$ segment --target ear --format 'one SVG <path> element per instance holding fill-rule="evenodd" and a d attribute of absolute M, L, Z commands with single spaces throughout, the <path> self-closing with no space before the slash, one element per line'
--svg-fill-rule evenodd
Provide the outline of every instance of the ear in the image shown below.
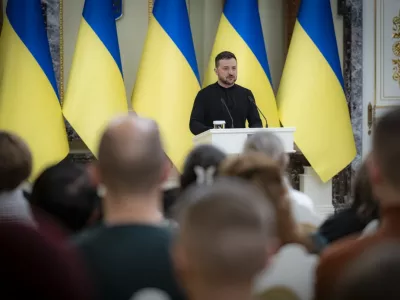
<path fill-rule="evenodd" d="M 278 239 L 274 239 L 272 240 L 271 240 L 265 250 L 265 260 L 264 269 L 267 269 L 270 264 L 273 257 L 279 250 L 281 245 Z"/>
<path fill-rule="evenodd" d="M 372 184 L 376 184 L 382 182 L 382 177 L 379 166 L 378 165 L 374 156 L 375 155 L 370 155 L 366 161 L 369 178 Z"/>
<path fill-rule="evenodd" d="M 217 70 L 217 68 L 214 68 L 214 71 L 216 75 L 218 75 Z"/>
<path fill-rule="evenodd" d="M 173 263 L 173 267 L 177 277 L 182 283 L 185 282 L 185 279 L 187 276 L 189 265 L 188 257 L 185 250 L 184 246 L 180 243 L 179 238 L 177 238 L 174 243 L 171 250 L 171 254 Z"/>
<path fill-rule="evenodd" d="M 160 182 L 161 184 L 165 183 L 168 179 L 171 173 L 173 166 L 172 162 L 170 161 L 168 157 L 166 157 L 161 172 Z"/>
<path fill-rule="evenodd" d="M 101 181 L 101 178 L 97 162 L 92 162 L 87 165 L 87 171 L 89 175 L 90 181 L 94 186 L 96 186 L 100 185 Z"/>

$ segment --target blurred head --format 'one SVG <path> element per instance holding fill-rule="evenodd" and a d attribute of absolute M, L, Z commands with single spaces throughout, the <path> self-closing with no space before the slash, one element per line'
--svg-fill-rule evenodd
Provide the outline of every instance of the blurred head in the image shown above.
<path fill-rule="evenodd" d="M 120 196 L 129 195 L 148 194 L 158 190 L 161 193 L 163 182 L 168 178 L 168 162 L 163 150 L 159 130 L 157 124 L 153 121 L 149 119 L 129 115 L 116 118 L 110 122 L 101 139 L 98 154 L 98 171 L 99 181 L 106 187 L 106 193 Z"/>
<path fill-rule="evenodd" d="M 282 170 L 285 171 L 289 162 L 289 158 L 284 149 L 284 147 L 281 141 L 275 134 L 268 132 L 259 132 L 250 136 L 246 141 L 244 148 L 244 153 L 255 152 L 260 152 L 265 154 L 278 163 Z"/>
<path fill-rule="evenodd" d="M 336 291 L 331 300 L 377 300 L 386 299 L 390 300 L 398 299 L 400 294 L 400 287 L 397 280 L 400 276 L 400 244 L 397 242 L 389 242 L 377 245 L 362 254 L 358 259 L 348 266 L 336 287 Z"/>
<path fill-rule="evenodd" d="M 190 185 L 195 183 L 204 184 L 206 179 L 203 175 L 214 178 L 218 173 L 218 168 L 221 162 L 226 158 L 226 154 L 217 148 L 211 145 L 201 145 L 194 148 L 189 154 L 186 159 L 184 164 L 183 171 L 180 177 L 180 184 L 181 190 L 184 190 Z"/>
<path fill-rule="evenodd" d="M 0 193 L 10 191 L 15 189 L 23 183 L 30 176 L 32 169 L 32 156 L 29 148 L 25 142 L 19 137 L 9 132 L 3 131 L 0 130 Z"/>
<path fill-rule="evenodd" d="M 231 86 L 236 82 L 237 78 L 237 62 L 236 58 L 234 54 L 228 51 L 225 51 L 218 54 L 215 59 L 215 72 L 218 77 L 218 81 L 223 84 L 227 86 Z"/>
<path fill-rule="evenodd" d="M 220 175 L 225 176 L 235 176 L 247 180 L 256 185 L 264 192 L 267 199 L 273 203 L 277 203 L 282 200 L 282 197 L 286 195 L 288 191 L 284 179 L 282 170 L 278 164 L 268 156 L 262 153 L 254 152 L 246 153 L 239 156 L 227 158 L 220 166 Z"/>
<path fill-rule="evenodd" d="M 0 222 L 0 238 L 2 245 L 0 248 L 0 262 L 1 266 L 0 279 L 2 287 L 1 292 L 2 298 L 23 299 L 36 298 L 45 300 L 50 299 L 68 300 L 73 299 L 92 299 L 93 294 L 93 290 L 85 270 L 80 263 L 81 262 L 76 256 L 74 251 L 64 245 L 60 245 L 59 241 L 30 226 L 26 226 L 22 224 L 8 222 L 4 223 Z"/>
<path fill-rule="evenodd" d="M 33 206 L 40 209 L 60 223 L 67 229 L 73 232 L 77 232 L 99 220 L 100 216 L 100 199 L 97 194 L 97 187 L 91 183 L 90 178 L 85 166 L 67 162 L 62 163 L 49 167 L 40 174 L 33 185 L 30 201 Z"/>
<path fill-rule="evenodd" d="M 378 212 L 379 210 L 378 203 L 375 198 L 372 191 L 371 183 L 370 181 L 366 161 L 361 166 L 356 175 L 354 183 L 353 194 L 353 199 L 352 208 L 356 210 L 360 218 L 364 220 L 367 224 L 374 219 L 378 218 L 379 213 Z"/>
<path fill-rule="evenodd" d="M 400 108 L 396 108 L 380 118 L 375 128 L 373 139 L 373 143 L 371 156 L 368 162 L 369 178 L 370 178 L 374 194 L 380 202 L 380 206 L 385 206 L 400 205 L 400 133 Z"/>
<path fill-rule="evenodd" d="M 180 226 L 174 254 L 174 262 L 179 274 L 189 289 L 195 284 L 204 284 L 212 286 L 243 284 L 251 282 L 255 275 L 259 273 L 267 264 L 270 241 L 275 234 L 274 212 L 265 200 L 262 192 L 254 186 L 240 179 L 228 178 L 219 178 L 210 186 L 192 186 L 185 191 L 179 201 L 182 205 L 178 211 L 177 220 Z"/>

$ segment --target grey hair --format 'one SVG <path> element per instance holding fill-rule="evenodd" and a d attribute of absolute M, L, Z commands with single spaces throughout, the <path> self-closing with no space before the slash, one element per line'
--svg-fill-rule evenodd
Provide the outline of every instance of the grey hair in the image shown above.
<path fill-rule="evenodd" d="M 279 162 L 282 168 L 286 168 L 288 163 L 288 158 L 285 152 L 284 147 L 280 139 L 275 134 L 268 132 L 258 132 L 248 138 L 244 146 L 243 153 L 254 152 L 260 152 L 265 154 L 275 161 Z"/>

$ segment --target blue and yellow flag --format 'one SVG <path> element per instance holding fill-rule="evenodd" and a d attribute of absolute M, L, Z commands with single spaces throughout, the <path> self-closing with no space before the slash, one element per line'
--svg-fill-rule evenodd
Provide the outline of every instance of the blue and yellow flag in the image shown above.
<path fill-rule="evenodd" d="M 128 113 L 128 108 L 124 84 L 117 32 L 113 10 L 113 0 L 86 0 L 83 11 L 83 17 L 81 22 L 72 65 L 63 106 L 64 115 L 74 129 L 93 154 L 96 156 L 99 140 L 105 127 L 110 120 L 117 115 Z"/>
<path fill-rule="evenodd" d="M 251 90 L 253 93 L 258 106 L 267 119 L 269 127 L 280 127 L 274 92 L 272 86 L 272 82 L 260 18 L 258 4 L 258 0 L 226 0 L 208 66 L 203 83 L 204 87 L 215 82 L 217 78 L 214 71 L 215 65 L 215 58 L 221 51 L 229 51 L 234 53 L 237 59 L 238 69 L 238 78 L 237 83 Z"/>
<path fill-rule="evenodd" d="M 343 79 L 334 29 L 330 0 L 302 0 L 294 30 L 277 97 L 281 122 L 286 127 L 296 127 L 295 140 L 297 145 L 321 179 L 325 182 L 333 177 L 348 165 L 356 155 L 356 151 L 348 107 L 345 96 Z"/>
<path fill-rule="evenodd" d="M 58 162 L 65 158 L 69 150 L 64 121 L 58 97 L 58 92 L 47 35 L 41 9 L 40 0 L 8 0 L 0 41 L 0 129 L 12 132 L 23 138 L 30 147 L 33 157 L 33 169 L 31 177 L 33 180 L 45 167 Z"/>
<path fill-rule="evenodd" d="M 184 158 L 193 145 L 192 136 L 189 130 L 189 120 L 194 100 L 200 88 L 198 69 L 187 9 L 185 0 L 155 0 L 146 40 L 137 77 L 132 96 L 132 104 L 134 111 L 140 115 L 154 119 L 158 122 L 164 142 L 167 154 L 176 167 L 180 170 Z"/>

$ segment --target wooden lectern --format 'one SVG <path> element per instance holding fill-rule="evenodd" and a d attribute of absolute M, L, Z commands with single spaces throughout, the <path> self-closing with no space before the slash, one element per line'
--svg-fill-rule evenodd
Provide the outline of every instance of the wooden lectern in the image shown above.
<path fill-rule="evenodd" d="M 294 144 L 294 136 L 295 128 L 287 127 L 285 128 L 254 128 L 232 129 L 212 129 L 195 136 L 193 139 L 194 145 L 195 146 L 203 144 L 210 144 L 220 149 L 228 154 L 240 154 L 242 151 L 247 138 L 253 134 L 260 132 L 270 132 L 274 134 L 280 138 L 283 144 L 284 148 L 287 153 L 295 153 Z"/>

